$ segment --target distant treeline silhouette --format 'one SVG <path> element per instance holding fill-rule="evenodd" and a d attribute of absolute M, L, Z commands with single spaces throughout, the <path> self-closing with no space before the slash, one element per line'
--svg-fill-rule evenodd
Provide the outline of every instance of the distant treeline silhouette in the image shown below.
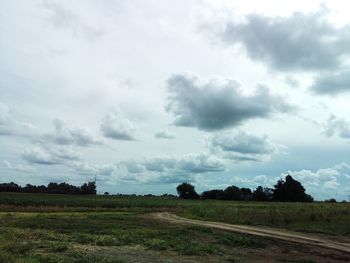
<path fill-rule="evenodd" d="M 305 193 L 305 189 L 300 182 L 296 181 L 290 175 L 286 175 L 285 180 L 282 179 L 278 180 L 274 188 L 271 188 L 259 186 L 253 191 L 248 188 L 240 188 L 234 185 L 230 186 L 223 190 L 219 189 L 216 189 L 205 191 L 200 195 L 196 193 L 194 186 L 189 183 L 185 182 L 177 186 L 177 191 L 180 198 L 189 199 L 199 199 L 197 198 L 206 199 L 228 200 L 247 201 L 259 201 L 304 202 L 313 202 L 313 197 Z"/>
<path fill-rule="evenodd" d="M 4 183 L 0 184 L 0 192 L 11 192 L 32 193 L 36 193 L 59 194 L 65 194 L 88 195 L 96 195 L 96 186 L 95 182 L 91 182 L 85 183 L 79 187 L 80 186 L 76 186 L 65 183 L 49 183 L 47 186 L 43 185 L 38 186 L 29 184 L 23 187 L 13 182 L 9 183 Z"/>

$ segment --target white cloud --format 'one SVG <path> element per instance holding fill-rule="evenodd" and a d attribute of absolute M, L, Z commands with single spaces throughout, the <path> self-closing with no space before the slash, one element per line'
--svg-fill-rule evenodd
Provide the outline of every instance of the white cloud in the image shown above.
<path fill-rule="evenodd" d="M 32 166 L 20 164 L 13 164 L 6 160 L 4 160 L 4 163 L 5 165 L 8 169 L 24 173 L 32 173 L 36 172 L 36 168 Z"/>
<path fill-rule="evenodd" d="M 104 31 L 101 27 L 97 27 L 95 22 L 92 26 L 91 23 L 87 23 L 84 19 L 71 10 L 67 8 L 61 3 L 55 3 L 51 1 L 45 1 L 43 5 L 46 12 L 46 20 L 52 24 L 55 29 L 61 29 L 68 30 L 74 35 L 82 35 L 90 40 L 94 40 L 104 35 Z"/>
<path fill-rule="evenodd" d="M 95 175 L 99 177 L 102 176 L 111 176 L 116 169 L 116 166 L 112 164 L 89 164 L 88 162 L 74 161 L 70 163 L 68 163 L 68 166 L 72 168 L 78 173 L 84 175 Z"/>
<path fill-rule="evenodd" d="M 11 110 L 8 106 L 2 103 L 0 103 L 0 136 L 13 136 L 26 137 L 32 139 L 36 138 L 39 136 L 39 132 L 37 128 L 32 124 L 27 122 L 20 121 L 16 118 L 18 118 Z"/>
<path fill-rule="evenodd" d="M 52 165 L 63 164 L 70 161 L 80 160 L 80 154 L 72 149 L 71 147 L 63 146 L 55 146 L 49 145 L 51 146 L 36 146 L 29 148 L 25 149 L 22 154 L 22 158 L 30 163 L 34 163 L 44 165 Z"/>
<path fill-rule="evenodd" d="M 209 147 L 215 152 L 222 155 L 223 157 L 237 161 L 258 161 L 269 160 L 273 154 L 281 152 L 285 147 L 281 145 L 274 144 L 268 139 L 267 135 L 259 136 L 241 131 L 228 131 L 224 132 L 218 133 L 210 137 L 209 142 Z"/>
<path fill-rule="evenodd" d="M 175 134 L 174 134 L 167 130 L 159 130 L 154 136 L 156 137 L 154 138 L 161 139 L 175 139 Z"/>
<path fill-rule="evenodd" d="M 84 127 L 70 127 L 63 121 L 59 119 L 55 119 L 54 122 L 54 126 L 55 128 L 53 133 L 49 134 L 46 135 L 47 138 L 57 144 L 64 145 L 69 145 L 74 144 L 82 146 L 87 146 L 95 144 L 99 144 L 101 143 L 90 131 L 90 130 Z"/>
<path fill-rule="evenodd" d="M 107 113 L 103 119 L 101 125 L 101 129 L 103 133 L 103 135 L 107 138 L 118 140 L 134 140 L 134 136 L 135 130 L 134 124 L 123 115 L 121 111 L 116 109 L 113 109 Z"/>
<path fill-rule="evenodd" d="M 297 171 L 288 171 L 287 174 L 290 174 L 294 178 L 302 183 L 310 194 L 315 196 L 319 198 L 322 196 L 328 196 L 328 198 L 332 197 L 337 198 L 337 194 L 338 195 L 344 196 L 349 193 L 350 189 L 349 179 L 350 177 L 350 166 L 346 163 L 342 163 L 329 168 L 318 169 L 314 171 L 305 169 Z"/>
<path fill-rule="evenodd" d="M 350 139 L 350 123 L 343 118 L 339 118 L 337 117 L 333 114 L 332 113 L 328 119 L 323 131 L 326 136 L 330 137 L 336 135 L 342 138 L 349 139 Z"/>

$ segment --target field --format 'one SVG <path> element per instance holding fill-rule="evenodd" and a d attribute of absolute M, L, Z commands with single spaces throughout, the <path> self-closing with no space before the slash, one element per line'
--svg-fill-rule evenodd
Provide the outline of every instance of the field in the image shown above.
<path fill-rule="evenodd" d="M 269 203 L 247 202 L 182 200 L 174 198 L 152 197 L 75 196 L 57 195 L 0 193 L 0 262 L 346 262 L 350 257 L 340 252 L 292 244 L 271 239 L 265 239 L 196 226 L 173 225 L 156 220 L 149 215 L 153 212 L 169 211 L 188 218 L 252 225 L 270 226 L 330 236 L 334 239 L 348 239 L 350 235 L 350 204 L 346 203 Z"/>

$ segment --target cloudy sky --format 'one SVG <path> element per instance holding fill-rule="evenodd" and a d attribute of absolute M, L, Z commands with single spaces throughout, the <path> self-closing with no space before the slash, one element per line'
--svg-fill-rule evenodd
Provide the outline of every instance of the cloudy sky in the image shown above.
<path fill-rule="evenodd" d="M 145 0 L 73 1 L 4 1 L 0 2 L 0 174 L 2 182 L 45 184 L 52 181 L 79 184 L 92 180 L 97 173 L 98 191 L 144 194 L 175 193 L 176 184 L 186 181 L 193 183 L 198 191 L 235 185 L 242 187 L 272 186 L 277 180 L 288 173 L 302 182 L 308 192 L 317 199 L 334 197 L 341 201 L 350 195 L 350 20 L 346 1 L 250 1 L 198 0 L 168 1 Z"/>

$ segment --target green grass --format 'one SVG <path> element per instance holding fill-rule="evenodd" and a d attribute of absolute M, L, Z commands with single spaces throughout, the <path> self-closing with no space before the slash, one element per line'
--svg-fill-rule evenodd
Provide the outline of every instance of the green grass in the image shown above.
<path fill-rule="evenodd" d="M 188 206 L 183 210 L 182 215 L 189 218 L 199 219 L 213 221 L 217 221 L 234 224 L 259 225 L 283 228 L 304 232 L 314 232 L 335 235 L 340 235 L 349 236 L 350 234 L 350 203 L 279 203 L 241 202 L 205 202 L 192 206 Z"/>
<path fill-rule="evenodd" d="M 185 226 L 163 223 L 150 218 L 147 213 L 158 211 L 170 211 L 189 218 L 240 224 L 261 225 L 279 227 L 302 231 L 316 232 L 348 236 L 350 232 L 350 203 L 272 203 L 250 202 L 183 200 L 175 198 L 147 197 L 80 196 L 33 194 L 0 193 L 0 263 L 18 263 L 27 262 L 31 263 L 72 262 L 156 262 L 160 256 L 168 262 L 183 262 L 178 259 L 189 258 L 191 262 L 201 262 L 211 260 L 210 262 L 247 262 L 258 257 L 256 253 L 265 254 L 269 257 L 273 256 L 279 262 L 317 262 L 304 256 L 305 260 L 297 260 L 283 261 L 284 252 L 274 255 L 269 254 L 269 243 L 260 239 L 198 226 Z"/>
<path fill-rule="evenodd" d="M 252 238 L 238 238 L 236 243 L 223 243 L 223 232 L 210 230 L 206 231 L 193 227 L 180 227 L 161 224 L 139 213 L 113 212 L 60 212 L 54 213 L 32 212 L 21 212 L 7 213 L 2 212 L 0 216 L 0 262 L 36 262 L 125 262 L 121 259 L 107 257 L 84 251 L 81 247 L 87 247 L 95 250 L 99 247 L 106 247 L 111 248 L 116 247 L 139 246 L 146 250 L 159 251 L 172 251 L 177 254 L 189 256 L 200 255 L 221 255 L 224 248 L 244 246 L 245 247 L 256 248 L 257 241 Z"/>
<path fill-rule="evenodd" d="M 205 220 L 218 221 L 237 224 L 256 225 L 260 225 L 284 228 L 304 232 L 315 232 L 327 234 L 350 236 L 350 203 L 285 203 L 243 202 L 208 200 L 204 201 L 198 200 L 183 200 L 175 198 L 147 197 L 124 197 L 102 196 L 80 196 L 36 194 L 0 193 L 0 210 L 5 211 L 116 211 L 150 212 L 155 211 L 170 210 L 186 217 Z"/>

